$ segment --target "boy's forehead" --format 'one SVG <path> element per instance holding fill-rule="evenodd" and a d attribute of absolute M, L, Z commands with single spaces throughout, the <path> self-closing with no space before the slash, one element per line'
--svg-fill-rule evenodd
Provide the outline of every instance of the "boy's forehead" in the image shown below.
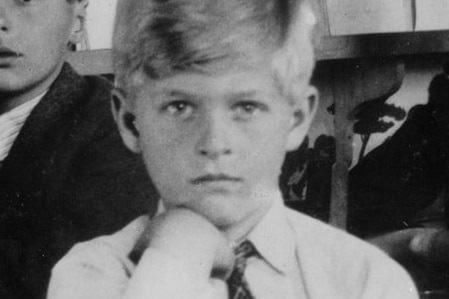
<path fill-rule="evenodd" d="M 277 98 L 280 94 L 278 85 L 271 72 L 266 69 L 252 69 L 236 68 L 225 71 L 213 73 L 205 72 L 185 72 L 160 80 L 154 80 L 149 77 L 144 75 L 139 83 L 139 87 L 135 88 L 135 96 L 140 100 L 146 101 L 150 99 L 179 98 L 183 99 L 190 98 L 211 98 L 234 99 L 250 98 L 264 96 L 273 98 Z"/>

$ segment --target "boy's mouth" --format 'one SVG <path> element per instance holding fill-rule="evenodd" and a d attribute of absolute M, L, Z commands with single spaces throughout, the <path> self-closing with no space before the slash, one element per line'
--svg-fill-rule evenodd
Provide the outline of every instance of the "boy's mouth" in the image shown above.
<path fill-rule="evenodd" d="M 242 181 L 240 178 L 234 177 L 224 174 L 206 174 L 208 175 L 201 176 L 190 180 L 191 184 L 199 186 L 210 183 L 237 183 Z"/>
<path fill-rule="evenodd" d="M 18 58 L 22 56 L 24 55 L 22 54 L 14 51 L 8 48 L 4 47 L 0 47 L 0 59 L 7 58 Z"/>

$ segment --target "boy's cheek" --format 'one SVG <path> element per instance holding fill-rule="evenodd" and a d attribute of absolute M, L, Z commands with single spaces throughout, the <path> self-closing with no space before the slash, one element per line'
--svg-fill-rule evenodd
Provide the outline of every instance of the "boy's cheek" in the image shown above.
<path fill-rule="evenodd" d="M 31 85 L 34 71 L 31 68 L 31 73 L 29 68 L 26 68 L 21 66 L 16 66 L 4 69 L 0 69 L 0 91 L 5 92 L 14 92 L 18 91 L 19 92 L 27 89 L 28 85 Z"/>

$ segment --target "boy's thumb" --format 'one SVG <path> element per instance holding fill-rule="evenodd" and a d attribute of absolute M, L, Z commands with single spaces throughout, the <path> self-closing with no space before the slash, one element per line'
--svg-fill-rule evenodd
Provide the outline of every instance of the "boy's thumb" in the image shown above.
<path fill-rule="evenodd" d="M 225 280 L 229 278 L 233 270 L 235 262 L 235 256 L 231 246 L 228 240 L 224 237 L 223 237 L 218 247 L 213 266 L 211 277 L 220 279 Z"/>

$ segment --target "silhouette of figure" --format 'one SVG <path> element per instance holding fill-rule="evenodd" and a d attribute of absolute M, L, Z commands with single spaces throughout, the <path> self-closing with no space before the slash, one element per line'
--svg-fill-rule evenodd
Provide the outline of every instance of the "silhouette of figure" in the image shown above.
<path fill-rule="evenodd" d="M 444 72 L 435 76 L 428 87 L 429 96 L 427 104 L 413 107 L 404 123 L 395 134 L 369 153 L 350 171 L 349 182 L 348 215 L 348 231 L 367 239 L 375 236 L 379 239 L 389 233 L 389 239 L 385 238 L 378 244 L 389 253 L 395 255 L 390 250 L 396 251 L 399 247 L 406 248 L 403 254 L 395 256 L 410 272 L 421 290 L 448 289 L 449 267 L 445 260 L 432 261 L 432 256 L 417 257 L 415 252 L 410 252 L 409 239 L 413 238 L 414 228 L 427 227 L 430 221 L 440 222 L 444 231 L 444 211 L 447 204 L 448 165 L 449 99 L 449 63 L 445 63 L 443 67 Z M 404 233 L 408 233 L 411 238 L 404 238 Z M 428 247 L 437 253 L 438 248 Z"/>
<path fill-rule="evenodd" d="M 358 160 L 360 161 L 364 156 L 365 151 L 371 135 L 375 133 L 384 133 L 392 127 L 394 126 L 394 122 L 385 120 L 384 117 L 388 116 L 393 118 L 397 121 L 403 120 L 405 118 L 406 114 L 405 110 L 392 104 L 385 103 L 393 93 L 390 93 L 366 102 L 361 103 L 354 111 L 356 121 L 354 124 L 354 134 L 361 134 L 362 145 Z"/>
<path fill-rule="evenodd" d="M 350 171 L 349 183 L 348 216 L 348 230 L 362 237 L 373 235 L 387 231 L 397 230 L 419 225 L 414 219 L 418 212 L 432 204 L 442 192 L 446 184 L 447 170 L 447 140 L 449 109 L 449 63 L 445 63 L 443 68 L 445 72 L 434 77 L 429 86 L 429 102 L 425 105 L 417 105 L 411 109 L 406 120 L 396 133 L 375 149 L 368 154 Z"/>
<path fill-rule="evenodd" d="M 312 216 L 323 221 L 327 221 L 329 217 L 332 166 L 335 161 L 335 140 L 333 136 L 320 135 L 315 141 L 314 148 L 308 148 L 308 138 L 306 138 L 302 145 L 295 151 L 287 154 L 282 168 L 282 172 L 280 178 L 280 186 L 287 206 Z"/>
<path fill-rule="evenodd" d="M 443 65 L 443 72 L 435 76 L 432 80 L 430 84 L 428 89 L 429 95 L 429 105 L 434 105 L 435 111 L 434 110 L 436 121 L 442 125 L 447 127 L 449 117 L 448 113 L 449 109 L 449 61 Z"/>

